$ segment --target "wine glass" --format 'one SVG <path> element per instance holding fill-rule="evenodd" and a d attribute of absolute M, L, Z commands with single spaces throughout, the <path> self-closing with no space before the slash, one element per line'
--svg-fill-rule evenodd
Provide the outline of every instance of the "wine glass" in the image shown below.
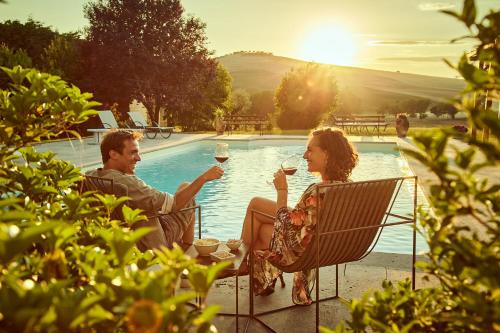
<path fill-rule="evenodd" d="M 281 164 L 281 168 L 287 176 L 290 176 L 295 174 L 299 166 L 303 159 L 299 154 L 293 154 L 284 160 Z"/>
<path fill-rule="evenodd" d="M 226 161 L 228 160 L 229 156 L 228 148 L 228 144 L 226 143 L 217 143 L 216 145 L 215 154 L 215 158 L 219 164 L 220 167 L 222 167 L 222 164 Z"/>
<path fill-rule="evenodd" d="M 286 158 L 281 164 L 281 168 L 285 174 L 285 175 L 290 176 L 295 174 L 299 166 L 303 160 L 302 156 L 298 154 L 293 154 Z M 273 185 L 273 181 L 266 181 L 269 185 Z"/>

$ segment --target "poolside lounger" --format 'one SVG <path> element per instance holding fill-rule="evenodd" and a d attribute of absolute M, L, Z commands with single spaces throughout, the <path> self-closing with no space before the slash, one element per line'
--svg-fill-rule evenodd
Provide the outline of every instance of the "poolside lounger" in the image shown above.
<path fill-rule="evenodd" d="M 416 230 L 415 225 L 417 220 L 415 216 L 417 177 L 402 177 L 396 178 L 367 181 L 320 185 L 315 195 L 319 195 L 319 188 L 327 188 L 321 208 L 317 208 L 318 221 L 315 234 L 308 247 L 299 259 L 294 263 L 288 266 L 275 266 L 284 272 L 295 272 L 305 270 L 315 270 L 316 275 L 315 288 L 316 318 L 316 333 L 319 329 L 319 301 L 339 298 L 338 291 L 338 265 L 345 263 L 361 260 L 371 252 L 377 243 L 382 228 L 395 225 L 408 224 L 413 224 L 412 288 L 415 289 Z M 336 265 L 336 287 L 335 296 L 321 299 L 319 295 L 319 267 Z M 404 216 L 393 213 L 393 206 L 405 180 L 414 182 L 412 186 L 413 205 L 409 214 Z M 262 321 L 259 316 L 291 308 L 290 306 L 256 313 L 254 309 L 253 292 L 253 285 L 250 283 L 250 318 L 259 322 L 272 331 L 272 327 Z M 253 251 L 250 251 L 250 274 L 253 274 Z M 253 214 L 268 215 L 252 210 L 252 230 L 253 228 Z"/>
<path fill-rule="evenodd" d="M 144 130 L 147 137 L 153 140 L 159 132 L 163 139 L 168 139 L 171 135 L 173 131 L 174 127 L 163 127 L 159 126 L 156 122 L 152 121 L 152 126 L 149 126 L 147 121 L 144 116 L 142 112 L 128 112 L 129 116 L 135 126 L 140 129 Z"/>
<path fill-rule="evenodd" d="M 98 111 L 98 115 L 103 125 L 103 128 L 87 129 L 87 131 L 94 134 L 94 138 L 95 138 L 94 142 L 91 143 L 94 144 L 99 144 L 100 142 L 100 134 L 108 132 L 111 129 L 116 129 L 120 128 L 112 112 L 112 111 L 107 110 L 109 111 Z M 130 130 L 139 131 L 143 131 L 143 129 L 132 129 Z"/>

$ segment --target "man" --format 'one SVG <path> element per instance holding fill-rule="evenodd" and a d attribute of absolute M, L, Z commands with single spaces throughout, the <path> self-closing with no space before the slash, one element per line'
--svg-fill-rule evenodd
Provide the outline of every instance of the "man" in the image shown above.
<path fill-rule="evenodd" d="M 107 133 L 102 140 L 100 147 L 104 167 L 87 172 L 88 175 L 111 179 L 115 182 L 126 186 L 128 190 L 128 195 L 131 199 L 130 206 L 144 210 L 146 215 L 153 216 L 159 213 L 173 213 L 168 215 L 163 215 L 136 223 L 133 227 L 152 227 L 156 229 L 142 238 L 138 244 L 139 249 L 143 251 L 163 246 L 171 248 L 174 241 L 184 247 L 193 243 L 194 236 L 194 211 L 190 210 L 183 212 L 177 212 L 183 208 L 194 206 L 194 198 L 205 183 L 220 178 L 224 172 L 220 167 L 216 166 L 210 168 L 198 177 L 191 183 L 182 183 L 174 195 L 159 191 L 146 184 L 134 174 L 136 164 L 140 161 L 139 146 L 138 140 L 142 138 L 142 133 L 125 130 L 115 130 Z"/>

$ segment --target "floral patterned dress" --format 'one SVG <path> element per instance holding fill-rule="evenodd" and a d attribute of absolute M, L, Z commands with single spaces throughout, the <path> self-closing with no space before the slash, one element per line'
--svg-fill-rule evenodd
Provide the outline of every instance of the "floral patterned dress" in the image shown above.
<path fill-rule="evenodd" d="M 254 289 L 256 294 L 260 294 L 267 288 L 274 285 L 276 280 L 282 272 L 272 264 L 283 265 L 289 265 L 295 262 L 302 254 L 310 243 L 315 231 L 316 221 L 316 209 L 317 205 L 321 205 L 325 192 L 325 188 L 321 188 L 318 199 L 316 192 L 316 184 L 312 184 L 305 191 L 296 206 L 292 209 L 285 207 L 279 209 L 276 218 L 274 225 L 274 229 L 270 243 L 269 249 L 255 251 L 254 262 Z M 314 271 L 302 271 L 294 273 L 292 299 L 295 304 L 308 305 L 313 302 L 310 295 L 314 281 Z"/>

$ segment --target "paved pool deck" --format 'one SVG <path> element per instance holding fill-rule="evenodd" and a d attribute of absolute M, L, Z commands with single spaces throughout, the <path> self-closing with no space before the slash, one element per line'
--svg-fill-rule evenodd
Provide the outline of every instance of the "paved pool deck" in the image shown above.
<path fill-rule="evenodd" d="M 396 282 L 411 276 L 411 255 L 384 253 L 373 253 L 361 261 L 340 266 L 339 283 L 339 295 L 347 299 L 358 298 L 366 291 L 381 288 L 382 280 L 387 279 Z M 67 140 L 36 145 L 37 151 L 54 151 L 59 158 L 72 162 L 79 167 L 99 166 L 101 159 L 98 145 L 93 144 L 94 138 L 87 138 L 80 140 Z M 175 133 L 168 139 L 145 139 L 140 142 L 142 154 L 201 140 L 257 140 L 284 139 L 304 139 L 306 136 L 244 135 L 217 136 L 213 134 L 185 134 Z M 269 315 L 262 318 L 267 322 L 272 324 L 278 332 L 313 332 L 315 306 L 296 308 L 290 311 Z M 216 282 L 207 299 L 208 303 L 221 305 L 223 313 L 234 311 L 235 291 L 235 281 L 233 277 Z M 342 320 L 349 319 L 349 313 L 344 302 L 339 299 L 321 303 L 321 325 L 333 327 Z M 291 274 L 284 274 L 287 285 L 283 290 L 276 284 L 276 292 L 268 297 L 255 297 L 256 308 L 260 310 L 291 304 Z M 425 194 L 429 194 L 430 186 L 438 181 L 436 177 L 424 166 L 412 159 L 406 158 L 413 173 L 418 176 L 420 186 Z M 410 140 L 389 136 L 380 137 L 372 136 L 349 136 L 351 142 L 382 143 L 395 143 L 403 147 L 412 147 Z M 334 294 L 335 281 L 334 266 L 321 270 L 321 296 L 330 296 Z M 248 313 L 248 277 L 242 277 L 239 284 L 240 306 L 240 313 Z M 218 317 L 213 321 L 219 332 L 235 332 L 235 319 L 230 317 Z M 478 176 L 487 178 L 497 184 L 500 180 L 500 170 L 493 168 L 481 172 Z M 424 273 L 417 271 L 417 288 L 437 285 L 434 279 L 426 280 Z M 450 157 L 454 148 L 466 149 L 466 144 L 453 139 L 452 146 L 445 153 Z M 249 326 L 249 332 L 267 332 L 264 328 L 255 322 Z M 240 332 L 244 330 L 245 319 L 240 318 Z M 426 261 L 424 256 L 418 256 L 418 260 Z"/>

